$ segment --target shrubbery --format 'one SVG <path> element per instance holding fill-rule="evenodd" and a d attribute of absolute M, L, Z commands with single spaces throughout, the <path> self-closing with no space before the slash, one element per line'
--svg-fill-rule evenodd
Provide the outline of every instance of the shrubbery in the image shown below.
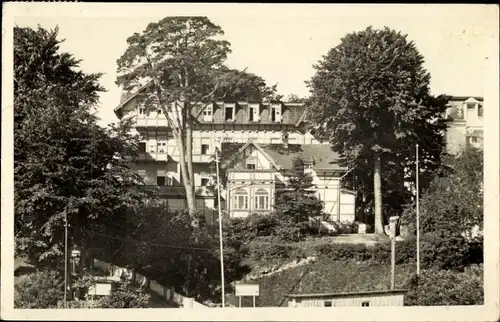
<path fill-rule="evenodd" d="M 458 237 L 454 239 L 446 238 L 441 238 L 431 235 L 423 235 L 420 241 L 420 259 L 422 268 L 451 269 L 461 271 L 468 265 L 482 263 L 482 241 L 479 239 L 471 242 L 463 238 Z M 379 263 L 390 263 L 391 257 L 391 248 L 390 243 L 382 243 L 372 246 L 367 246 L 363 244 L 325 244 L 317 246 L 315 250 L 318 256 L 324 256 L 334 260 L 357 261 L 371 261 Z M 396 264 L 408 263 L 416 260 L 416 241 L 414 237 L 396 242 Z"/>
<path fill-rule="evenodd" d="M 43 270 L 32 274 L 27 275 L 20 280 L 20 282 L 15 284 L 15 292 L 14 307 L 17 308 L 29 309 L 38 308 L 52 308 L 57 307 L 57 303 L 63 298 L 64 290 L 64 275 L 62 275 L 56 271 Z"/>
<path fill-rule="evenodd" d="M 456 272 L 449 270 L 422 270 L 420 276 L 413 276 L 410 280 L 407 286 L 408 292 L 405 297 L 405 305 L 410 306 L 437 306 L 460 305 L 484 305 L 483 276 L 483 265 L 474 265 L 465 269 L 465 272 Z"/>

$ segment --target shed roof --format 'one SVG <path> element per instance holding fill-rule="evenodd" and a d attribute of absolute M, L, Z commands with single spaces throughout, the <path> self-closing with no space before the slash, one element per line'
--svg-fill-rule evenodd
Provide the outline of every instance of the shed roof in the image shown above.
<path fill-rule="evenodd" d="M 290 298 L 333 298 L 346 297 L 369 296 L 383 295 L 392 294 L 403 294 L 407 292 L 407 290 L 398 289 L 396 290 L 385 290 L 367 291 L 353 292 L 331 293 L 320 293 L 298 294 L 289 294 L 284 296 Z"/>

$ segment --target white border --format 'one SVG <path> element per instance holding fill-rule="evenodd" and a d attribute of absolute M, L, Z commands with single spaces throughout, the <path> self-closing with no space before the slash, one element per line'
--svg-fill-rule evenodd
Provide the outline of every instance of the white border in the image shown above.
<path fill-rule="evenodd" d="M 2 213 L 1 236 L 2 240 L 1 259 L 1 318 L 8 319 L 41 320 L 47 319 L 54 320 L 64 319 L 69 320 L 147 320 L 151 321 L 170 320 L 182 321 L 189 320 L 215 320 L 228 321 L 232 320 L 253 321 L 275 320 L 290 321 L 323 321 L 327 320 L 346 321 L 481 321 L 497 320 L 500 316 L 498 300 L 500 283 L 498 274 L 499 254 L 499 172 L 499 94 L 498 7 L 493 5 L 481 5 L 484 10 L 484 23 L 495 26 L 495 30 L 489 30 L 491 35 L 485 54 L 489 58 L 485 61 L 487 74 L 484 81 L 485 123 L 485 208 L 485 305 L 469 307 L 409 307 L 395 308 L 391 307 L 347 308 L 259 308 L 195 309 L 161 309 L 51 310 L 13 310 L 13 134 L 13 124 L 12 33 L 15 16 L 32 17 L 64 16 L 73 17 L 127 17 L 150 16 L 151 6 L 155 6 L 155 12 L 168 12 L 168 15 L 203 15 L 212 16 L 232 14 L 241 16 L 252 15 L 268 16 L 276 14 L 268 8 L 280 6 L 280 14 L 293 15 L 304 17 L 317 15 L 317 6 L 332 6 L 332 4 L 289 4 L 285 5 L 273 4 L 187 4 L 91 3 L 25 3 L 7 3 L 3 4 L 2 99 L 2 112 L 1 207 Z M 398 5 L 369 5 L 374 9 L 380 9 L 380 15 L 389 14 L 392 7 Z M 431 6 L 439 7 L 443 5 L 410 5 L 416 10 Z M 347 5 L 355 11 L 360 5 Z M 453 5 L 453 7 L 463 7 L 472 5 Z M 457 68 L 470 68 L 470 66 L 457 66 Z M 448 10 L 455 10 L 448 4 Z"/>

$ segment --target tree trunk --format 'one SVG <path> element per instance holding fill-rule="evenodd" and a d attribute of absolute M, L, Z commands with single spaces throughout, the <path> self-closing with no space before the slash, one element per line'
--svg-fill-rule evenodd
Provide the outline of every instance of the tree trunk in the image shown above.
<path fill-rule="evenodd" d="M 384 232 L 383 224 L 382 219 L 382 203 L 381 180 L 381 164 L 380 155 L 376 154 L 374 162 L 374 199 L 375 207 L 374 211 L 375 215 L 374 222 L 374 229 L 376 234 L 383 234 Z"/>
<path fill-rule="evenodd" d="M 196 203 L 193 197 L 194 196 L 193 191 L 193 187 L 191 181 L 188 176 L 188 172 L 186 162 L 186 155 L 187 155 L 182 136 L 178 139 L 179 149 L 179 159 L 181 174 L 182 179 L 186 194 L 186 198 L 190 215 L 192 216 L 193 224 L 196 228 L 198 226 L 198 222 L 196 216 Z"/>
<path fill-rule="evenodd" d="M 186 153 L 187 175 L 190 185 L 190 191 L 186 190 L 186 194 L 190 194 L 190 198 L 188 200 L 188 206 L 191 216 L 196 216 L 197 205 L 196 200 L 195 191 L 195 184 L 193 166 L 193 161 L 192 157 L 193 147 L 192 140 L 193 142 L 193 127 L 192 129 L 193 121 L 189 109 L 186 116 L 187 120 L 186 125 Z M 189 203 L 189 200 L 191 200 L 191 203 Z"/>

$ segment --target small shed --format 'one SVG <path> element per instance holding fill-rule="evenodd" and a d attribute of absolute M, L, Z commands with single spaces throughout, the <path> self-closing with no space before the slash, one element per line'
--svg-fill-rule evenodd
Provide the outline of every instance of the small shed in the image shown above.
<path fill-rule="evenodd" d="M 382 290 L 380 291 L 352 292 L 346 293 L 328 293 L 306 294 L 292 294 L 286 295 L 288 302 L 288 307 L 352 307 L 385 306 L 404 306 L 404 295 L 407 290 Z"/>

